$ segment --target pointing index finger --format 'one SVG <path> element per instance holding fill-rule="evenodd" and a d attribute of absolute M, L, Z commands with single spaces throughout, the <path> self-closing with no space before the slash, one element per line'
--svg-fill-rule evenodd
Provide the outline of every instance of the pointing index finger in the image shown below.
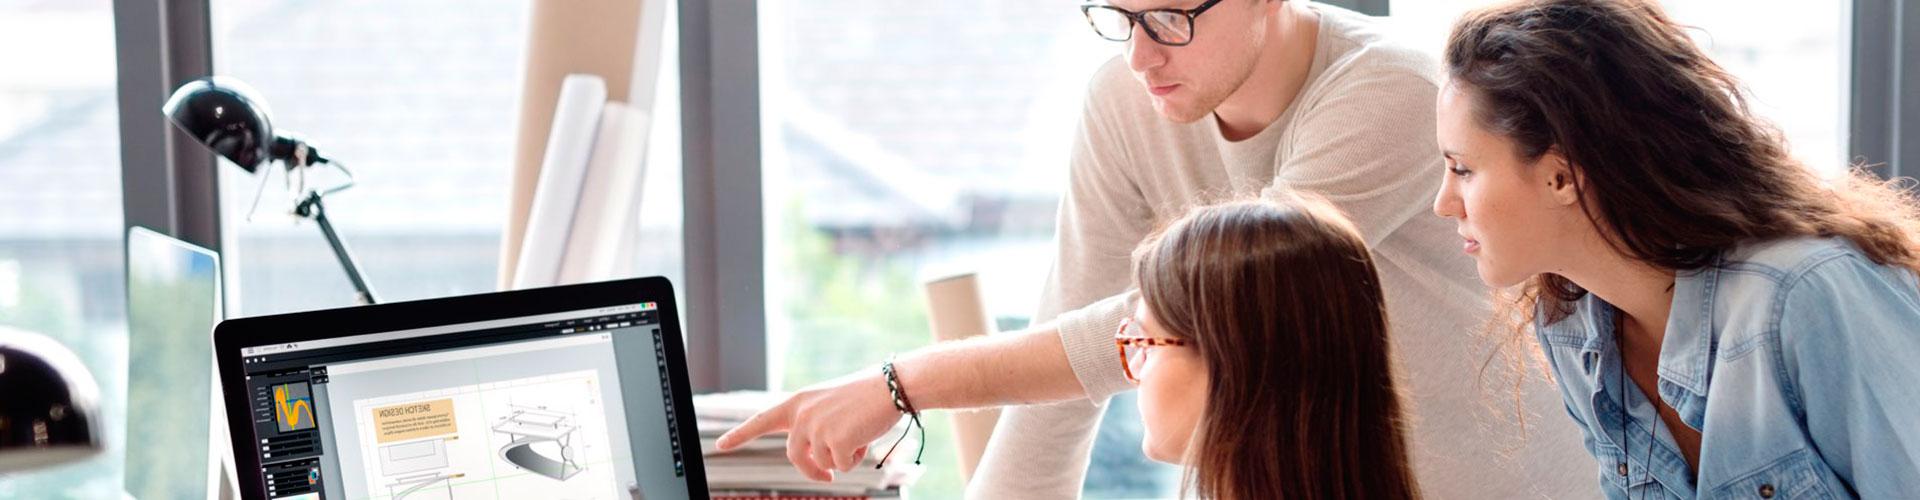
<path fill-rule="evenodd" d="M 729 451 L 736 448 L 749 441 L 771 433 L 789 430 L 788 408 L 783 404 L 757 414 L 733 429 L 722 435 L 716 442 L 717 451 Z"/>

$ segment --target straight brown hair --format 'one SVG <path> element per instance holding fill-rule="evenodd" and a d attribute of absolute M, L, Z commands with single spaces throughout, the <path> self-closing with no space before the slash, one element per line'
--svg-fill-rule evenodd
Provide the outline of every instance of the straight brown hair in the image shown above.
<path fill-rule="evenodd" d="M 1846 238 L 1878 264 L 1920 271 L 1920 218 L 1905 186 L 1879 180 L 1859 167 L 1829 183 L 1792 156 L 1783 134 L 1749 109 L 1747 93 L 1736 79 L 1710 59 L 1656 3 L 1642 0 L 1526 0 L 1490 7 L 1466 15 L 1455 25 L 1444 53 L 1451 82 L 1472 98 L 1480 126 L 1515 142 L 1520 159 L 1533 162 L 1551 150 L 1563 155 L 1578 173 L 1573 180 L 1582 197 L 1581 207 L 1609 244 L 1630 257 L 1671 271 L 1695 270 L 1712 264 L 1722 253 L 1746 242 L 1805 236 Z M 1550 324 L 1565 318 L 1586 291 L 1560 275 L 1541 274 L 1497 302 L 1496 325 L 1520 334 L 1537 321 Z"/>
<path fill-rule="evenodd" d="M 1282 201 L 1245 201 L 1198 208 L 1143 243 L 1137 253 L 1136 279 L 1147 307 L 1171 335 L 1190 340 L 1204 361 L 1209 379 L 1207 403 L 1189 446 L 1183 489 L 1201 497 L 1240 500 L 1302 498 L 1416 498 L 1418 493 L 1408 462 L 1402 409 L 1391 365 L 1387 316 L 1377 271 L 1359 232 L 1331 205 L 1314 197 Z"/>

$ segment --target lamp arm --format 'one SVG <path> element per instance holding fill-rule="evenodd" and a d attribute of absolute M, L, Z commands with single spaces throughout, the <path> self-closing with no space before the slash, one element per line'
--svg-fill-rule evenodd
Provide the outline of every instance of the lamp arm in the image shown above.
<path fill-rule="evenodd" d="M 320 156 L 317 151 L 302 141 L 287 141 L 292 143 L 292 155 L 288 160 L 289 168 L 301 172 L 301 190 L 306 190 L 304 175 L 306 168 L 319 164 L 328 164 L 347 176 L 346 182 L 323 190 L 307 190 L 307 194 L 295 207 L 294 214 L 315 220 L 356 291 L 358 302 L 363 305 L 376 304 L 377 300 L 373 291 L 362 275 L 357 264 L 350 251 L 333 227 L 327 215 L 322 201 L 325 196 L 351 188 L 355 182 L 353 173 L 342 164 Z"/>
<path fill-rule="evenodd" d="M 322 201 L 323 195 L 318 191 L 312 191 L 295 208 L 296 214 L 316 221 L 351 283 L 356 291 L 359 303 L 365 305 L 376 304 L 377 300 L 373 291 L 362 275 L 356 262 L 347 246 L 334 229 L 326 215 Z"/>

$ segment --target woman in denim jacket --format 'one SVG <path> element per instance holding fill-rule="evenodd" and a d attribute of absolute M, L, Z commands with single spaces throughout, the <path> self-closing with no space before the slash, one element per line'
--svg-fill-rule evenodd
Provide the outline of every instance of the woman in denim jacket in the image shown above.
<path fill-rule="evenodd" d="M 1450 79 L 1438 98 L 1438 136 L 1448 172 L 1434 211 L 1454 220 L 1484 282 L 1501 289 L 1502 326 L 1535 332 L 1571 415 L 1584 428 L 1586 448 L 1600 461 L 1600 488 L 1611 498 L 1913 498 L 1920 495 L 1920 358 L 1920 222 L 1911 196 L 1862 172 L 1825 177 L 1792 157 L 1779 131 L 1750 112 L 1738 82 L 1706 56 L 1653 2 L 1622 0 L 1532 0 L 1471 13 L 1456 24 L 1445 55 Z"/>

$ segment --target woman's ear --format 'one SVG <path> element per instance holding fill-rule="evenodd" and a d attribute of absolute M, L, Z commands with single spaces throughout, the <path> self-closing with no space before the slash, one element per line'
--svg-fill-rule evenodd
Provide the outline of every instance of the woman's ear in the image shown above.
<path fill-rule="evenodd" d="M 1579 187 L 1584 184 L 1579 177 L 1580 173 L 1556 147 L 1550 149 L 1537 160 L 1534 170 L 1543 174 L 1536 178 L 1544 182 L 1550 198 L 1563 207 L 1579 204 L 1581 195 Z"/>

